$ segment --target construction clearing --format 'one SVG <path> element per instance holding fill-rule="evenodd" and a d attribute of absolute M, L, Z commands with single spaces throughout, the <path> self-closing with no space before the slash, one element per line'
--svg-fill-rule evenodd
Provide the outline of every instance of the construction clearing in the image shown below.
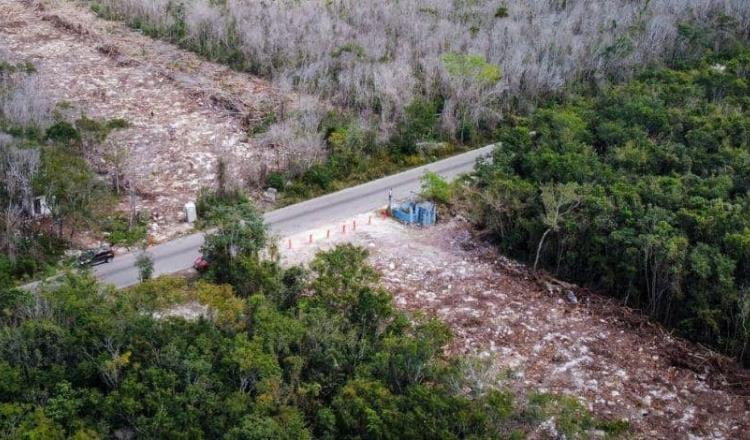
<path fill-rule="evenodd" d="M 448 323 L 455 338 L 447 352 L 489 359 L 501 378 L 501 385 L 523 392 L 537 390 L 577 396 L 597 416 L 628 421 L 638 438 L 742 438 L 750 429 L 750 374 L 729 358 L 674 337 L 639 312 L 622 306 L 614 300 L 550 278 L 534 277 L 526 266 L 499 255 L 495 249 L 472 235 L 469 225 L 459 219 L 427 229 L 406 226 L 379 213 L 371 213 L 280 239 L 284 264 L 302 264 L 311 259 L 319 249 L 329 249 L 341 242 L 351 242 L 369 249 L 371 263 L 381 273 L 384 286 L 393 293 L 396 305 L 403 310 L 431 314 Z"/>
<path fill-rule="evenodd" d="M 348 241 L 370 250 L 370 262 L 382 275 L 382 283 L 394 296 L 396 305 L 406 311 L 428 313 L 448 323 L 455 337 L 446 352 L 485 359 L 491 364 L 500 385 L 523 393 L 531 390 L 566 394 L 579 398 L 598 417 L 627 420 L 638 438 L 744 438 L 750 430 L 750 374 L 726 357 L 674 337 L 639 312 L 577 286 L 535 275 L 525 266 L 499 255 L 496 249 L 473 236 L 470 226 L 459 219 L 424 229 L 406 226 L 378 213 L 368 213 L 312 230 L 278 238 L 283 260 L 286 265 L 307 263 L 317 251 Z M 63 112 L 104 119 L 123 118 L 130 125 L 114 133 L 108 141 L 128 152 L 131 184 L 136 187 L 138 209 L 150 211 L 149 235 L 161 242 L 191 227 L 183 221 L 185 203 L 193 200 L 200 188 L 215 183 L 218 157 L 226 160 L 230 179 L 261 180 L 267 170 L 281 167 L 288 152 L 281 146 L 261 147 L 248 134 L 250 123 L 300 100 L 263 80 L 237 72 L 131 30 L 121 23 L 104 21 L 75 3 L 0 0 L 0 49 L 19 61 L 31 61 L 40 73 L 44 87 Z"/>
<path fill-rule="evenodd" d="M 150 38 L 119 23 L 102 20 L 89 10 L 72 2 L 29 2 L 5 0 L 0 3 L 0 51 L 9 55 L 14 62 L 31 62 L 39 73 L 45 91 L 61 112 L 73 118 L 83 115 L 90 118 L 107 119 L 119 118 L 127 121 L 128 127 L 113 133 L 108 141 L 111 147 L 128 153 L 128 179 L 136 188 L 138 209 L 150 212 L 149 233 L 155 241 L 161 241 L 188 227 L 183 221 L 183 204 L 194 199 L 200 187 L 214 185 L 217 169 L 217 156 L 225 159 L 230 177 L 243 183 L 258 177 L 263 165 L 272 169 L 280 164 L 285 153 L 282 147 L 260 148 L 248 135 L 248 124 L 285 104 L 287 98 L 265 81 L 204 60 L 192 53 Z M 101 163 L 95 159 L 90 163 L 97 172 L 107 174 Z"/>

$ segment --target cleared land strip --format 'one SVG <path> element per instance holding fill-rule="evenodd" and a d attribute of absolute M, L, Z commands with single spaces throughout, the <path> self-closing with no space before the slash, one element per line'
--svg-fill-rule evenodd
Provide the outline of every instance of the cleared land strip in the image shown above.
<path fill-rule="evenodd" d="M 26 2 L 14 0 L 0 0 L 0 51 L 17 62 L 32 62 L 42 79 L 46 95 L 62 106 L 58 109 L 72 120 L 83 115 L 98 119 L 123 118 L 130 124 L 129 128 L 117 131 L 109 138 L 112 144 L 129 152 L 128 173 L 138 192 L 138 208 L 152 212 L 151 233 L 159 242 L 182 230 L 182 205 L 193 198 L 199 189 L 214 182 L 217 155 L 228 157 L 233 175 L 241 176 L 251 164 L 272 163 L 280 152 L 261 149 L 248 138 L 244 124 L 246 118 L 277 103 L 278 96 L 268 82 L 204 60 L 194 54 L 136 32 L 122 24 L 97 18 L 91 11 L 71 2 Z M 97 172 L 106 173 L 106 167 L 95 158 L 90 159 Z"/>

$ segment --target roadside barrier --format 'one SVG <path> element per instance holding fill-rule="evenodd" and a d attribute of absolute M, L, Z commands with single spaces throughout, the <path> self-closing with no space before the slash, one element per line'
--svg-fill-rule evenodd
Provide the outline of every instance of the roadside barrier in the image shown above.
<path fill-rule="evenodd" d="M 314 234 L 309 232 L 306 242 L 306 244 L 304 239 L 300 240 L 303 246 L 305 244 L 312 245 L 314 242 Z M 352 220 L 351 229 L 351 233 L 356 233 L 357 229 L 357 220 Z M 348 223 L 343 223 L 341 226 L 341 235 L 346 235 Z M 287 247 L 289 250 L 293 249 L 293 242 L 292 238 L 287 238 Z M 379 211 L 382 215 L 382 220 L 387 220 L 388 216 L 387 210 L 383 210 Z M 325 240 L 330 240 L 331 236 L 331 229 L 326 229 Z M 368 214 L 367 225 L 373 225 L 373 216 Z M 377 214 L 376 217 L 377 220 Z"/>

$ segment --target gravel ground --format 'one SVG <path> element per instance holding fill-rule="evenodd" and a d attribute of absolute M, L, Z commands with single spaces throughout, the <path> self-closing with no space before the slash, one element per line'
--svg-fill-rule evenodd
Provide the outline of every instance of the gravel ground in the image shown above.
<path fill-rule="evenodd" d="M 44 92 L 55 102 L 66 102 L 71 109 L 65 111 L 74 118 L 81 114 L 98 119 L 124 118 L 131 124 L 130 128 L 116 131 L 111 137 L 113 144 L 131 151 L 130 173 L 138 193 L 138 206 L 152 211 L 151 233 L 157 242 L 181 230 L 184 203 L 194 199 L 199 188 L 214 182 L 217 155 L 228 159 L 230 173 L 236 178 L 264 162 L 272 168 L 282 152 L 274 149 L 262 150 L 246 136 L 243 121 L 267 111 L 279 102 L 277 91 L 267 82 L 203 60 L 196 55 L 166 43 L 149 38 L 121 24 L 100 19 L 81 5 L 67 1 L 44 0 L 40 1 L 0 0 L 0 49 L 21 61 L 30 61 L 35 65 L 45 85 Z M 92 165 L 96 168 L 101 166 L 94 158 Z"/>
<path fill-rule="evenodd" d="M 541 281 L 532 277 L 527 268 L 498 254 L 495 250 L 472 237 L 466 224 L 456 221 L 427 229 L 410 228 L 372 213 L 289 237 L 279 237 L 283 260 L 287 265 L 307 262 L 317 250 L 329 248 L 340 242 L 349 241 L 371 249 L 370 261 L 382 274 L 383 283 L 394 295 L 395 302 L 402 310 L 432 313 L 449 324 L 456 337 L 448 352 L 493 359 L 498 368 L 508 372 L 504 385 L 519 390 L 540 390 L 577 396 L 598 416 L 613 419 L 627 419 L 638 438 L 747 438 L 750 431 L 750 401 L 745 390 L 750 388 L 745 369 L 745 384 L 737 384 L 724 376 L 737 366 L 726 358 L 673 337 L 638 313 L 602 296 L 550 279 Z"/>

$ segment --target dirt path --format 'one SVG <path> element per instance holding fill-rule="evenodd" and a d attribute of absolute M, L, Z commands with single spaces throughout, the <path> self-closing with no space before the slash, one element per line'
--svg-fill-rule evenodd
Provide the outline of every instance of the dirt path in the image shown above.
<path fill-rule="evenodd" d="M 540 390 L 579 396 L 597 416 L 628 420 L 638 438 L 684 439 L 689 438 L 737 439 L 750 438 L 750 399 L 746 396 L 750 385 L 750 372 L 739 369 L 728 359 L 672 337 L 640 315 L 604 297 L 586 292 L 574 286 L 557 290 L 533 279 L 525 267 L 498 255 L 494 249 L 472 238 L 464 224 L 454 223 L 424 230 L 412 229 L 374 215 L 363 215 L 353 219 L 281 239 L 283 258 L 288 265 L 309 261 L 317 249 L 326 249 L 344 241 L 351 241 L 371 250 L 371 263 L 382 273 L 385 286 L 394 294 L 396 303 L 401 309 L 432 313 L 448 323 L 456 336 L 450 352 L 489 357 L 510 373 L 505 385 L 520 390 Z M 742 380 L 728 376 L 733 370 L 744 376 Z M 348 226 L 347 234 L 341 234 L 344 223 Z M 352 233 L 353 220 L 357 222 L 357 231 Z"/>
<path fill-rule="evenodd" d="M 198 188 L 213 182 L 217 154 L 226 156 L 236 176 L 263 162 L 272 162 L 277 151 L 261 151 L 247 137 L 243 128 L 243 118 L 266 109 L 276 101 L 275 93 L 268 83 L 251 76 L 234 72 L 223 66 L 203 61 L 200 57 L 165 43 L 151 39 L 120 24 L 100 19 L 84 7 L 65 1 L 42 1 L 0 0 L 0 47 L 19 61 L 32 61 L 46 83 L 46 91 L 56 102 L 69 102 L 73 118 L 82 113 L 94 118 L 125 118 L 132 126 L 113 135 L 112 141 L 132 150 L 132 164 L 140 197 L 139 204 L 158 215 L 157 225 L 151 227 L 157 239 L 166 237 L 179 228 L 184 202 L 193 199 Z"/>

